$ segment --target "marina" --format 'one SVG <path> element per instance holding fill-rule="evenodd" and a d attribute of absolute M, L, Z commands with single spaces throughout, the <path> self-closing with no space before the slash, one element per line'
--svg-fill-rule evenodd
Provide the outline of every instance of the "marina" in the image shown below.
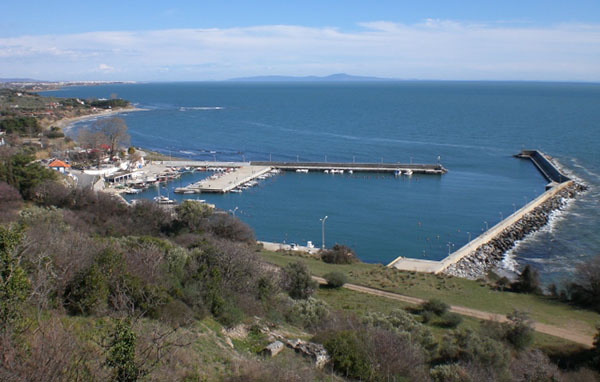
<path fill-rule="evenodd" d="M 193 168 L 201 167 L 218 171 L 208 178 L 187 186 L 175 188 L 175 192 L 179 194 L 212 193 L 226 193 L 230 192 L 239 193 L 242 189 L 256 185 L 255 181 L 273 175 L 282 171 L 293 171 L 297 173 L 321 172 L 327 174 L 352 174 L 361 172 L 372 173 L 392 173 L 396 176 L 418 174 L 441 175 L 449 171 L 440 164 L 360 163 L 298 162 L 214 162 L 210 163 L 189 161 L 179 162 L 169 161 L 168 166 L 183 166 Z"/>

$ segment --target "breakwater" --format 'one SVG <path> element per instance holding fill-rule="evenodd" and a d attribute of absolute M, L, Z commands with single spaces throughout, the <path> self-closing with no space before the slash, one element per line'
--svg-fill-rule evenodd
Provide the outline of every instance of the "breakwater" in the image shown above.
<path fill-rule="evenodd" d="M 505 253 L 514 247 L 516 242 L 546 225 L 552 212 L 564 208 L 570 199 L 574 198 L 576 194 L 585 190 L 584 186 L 569 180 L 555 193 L 530 211 L 525 214 L 509 226 L 500 230 L 494 237 L 470 251 L 470 253 L 455 262 L 451 262 L 441 271 L 446 274 L 471 279 L 478 279 L 494 268 L 502 261 Z"/>
<path fill-rule="evenodd" d="M 387 163 L 362 163 L 354 162 L 350 163 L 342 162 L 285 162 L 263 161 L 253 161 L 249 163 L 254 166 L 267 166 L 284 171 L 295 171 L 299 170 L 316 171 L 332 171 L 375 172 L 388 172 L 397 173 L 402 172 L 402 174 L 412 173 L 429 174 L 445 174 L 448 170 L 440 164 L 417 164 Z"/>
<path fill-rule="evenodd" d="M 568 201 L 588 187 L 577 183 L 564 174 L 559 169 L 546 154 L 535 150 L 523 150 L 514 157 L 531 160 L 541 173 L 549 182 L 544 193 L 485 232 L 459 249 L 440 261 L 429 261 L 400 257 L 391 262 L 388 266 L 400 269 L 434 273 L 443 273 L 465 278 L 476 279 L 483 276 L 503 259 L 505 252 L 514 247 L 517 241 L 547 224 L 552 211 L 564 208 Z"/>

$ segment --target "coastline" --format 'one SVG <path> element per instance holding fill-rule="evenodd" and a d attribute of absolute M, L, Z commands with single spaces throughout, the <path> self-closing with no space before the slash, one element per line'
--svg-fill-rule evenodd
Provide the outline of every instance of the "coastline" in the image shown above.
<path fill-rule="evenodd" d="M 50 126 L 55 126 L 60 128 L 64 130 L 68 128 L 72 124 L 90 119 L 93 119 L 99 117 L 107 117 L 112 115 L 116 115 L 121 113 L 132 112 L 147 111 L 148 109 L 134 107 L 128 108 L 122 108 L 116 109 L 102 110 L 98 112 L 80 116 L 74 117 L 69 117 L 60 119 L 50 124 Z"/>
<path fill-rule="evenodd" d="M 474 280 L 483 277 L 489 271 L 494 269 L 504 261 L 507 253 L 515 247 L 517 243 L 529 235 L 534 234 L 550 223 L 551 216 L 557 211 L 564 210 L 575 197 L 589 188 L 583 184 L 572 182 L 572 183 L 521 218 L 509 227 L 505 228 L 492 240 L 478 247 L 469 254 L 444 269 L 441 273 Z"/>

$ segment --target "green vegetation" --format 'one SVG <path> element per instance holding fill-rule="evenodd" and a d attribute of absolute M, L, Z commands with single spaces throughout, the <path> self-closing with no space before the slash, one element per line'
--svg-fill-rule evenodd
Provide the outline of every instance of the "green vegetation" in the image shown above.
<path fill-rule="evenodd" d="M 39 124 L 37 119 L 33 117 L 18 117 L 16 118 L 9 118 L 0 120 L 0 131 L 4 131 L 8 134 L 31 135 L 38 135 L 41 131 L 41 127 Z"/>
<path fill-rule="evenodd" d="M 0 321 L 0 380 L 151 381 L 352 381 L 554 381 L 585 380 L 580 375 L 598 376 L 588 368 L 599 368 L 599 346 L 590 351 L 532 331 L 530 318 L 566 314 L 558 319 L 581 325 L 597 317 L 596 313 L 576 311 L 556 300 L 532 294 L 499 292 L 494 284 L 400 271 L 358 262 L 349 249 L 339 245 L 322 258 L 295 256 L 258 250 L 252 230 L 238 219 L 189 200 L 170 210 L 149 201 L 127 206 L 111 195 L 69 187 L 61 176 L 42 168 L 33 158 L 38 153 L 11 144 L 0 148 Z M 449 312 L 450 303 L 486 310 L 512 312 L 507 323 L 483 322 Z M 421 307 L 340 287 L 350 282 L 424 298 Z M 314 354 L 306 357 L 285 347 L 275 358 L 264 358 L 265 347 L 276 339 Z M 315 368 L 313 358 L 325 348 L 331 360 L 320 369 Z M 310 274 L 326 277 L 327 285 L 319 287 Z M 528 314 L 509 305 L 530 307 Z M 530 273 L 529 284 L 535 284 L 535 275 Z M 273 267 L 263 260 L 282 266 Z"/>
<path fill-rule="evenodd" d="M 597 313 L 588 310 L 578 309 L 549 296 L 504 292 L 497 290 L 494 285 L 479 281 L 474 281 L 442 275 L 436 275 L 398 270 L 375 264 L 360 263 L 345 265 L 328 264 L 314 258 L 301 258 L 313 275 L 323 276 L 327 273 L 337 271 L 346 274 L 349 283 L 367 286 L 378 289 L 420 298 L 427 300 L 434 296 L 448 304 L 457 305 L 499 314 L 510 314 L 514 309 L 528 313 L 530 317 L 536 321 L 569 328 L 588 335 L 594 335 L 596 324 L 600 318 Z M 279 266 L 298 260 L 298 257 L 276 252 L 262 251 L 261 255 L 266 261 Z"/>
<path fill-rule="evenodd" d="M 91 106 L 100 108 L 107 109 L 118 107 L 125 107 L 129 106 L 129 101 L 128 101 L 121 99 L 111 99 L 107 100 L 92 100 L 90 103 Z"/>
<path fill-rule="evenodd" d="M 331 287 L 332 288 L 339 288 L 343 286 L 347 281 L 347 279 L 346 275 L 340 272 L 330 272 L 324 275 L 324 277 L 327 282 L 327 286 Z"/>

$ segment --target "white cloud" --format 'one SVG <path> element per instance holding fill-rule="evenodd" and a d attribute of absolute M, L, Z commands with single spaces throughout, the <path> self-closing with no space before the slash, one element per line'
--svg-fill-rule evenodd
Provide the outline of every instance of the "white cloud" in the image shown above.
<path fill-rule="evenodd" d="M 114 68 L 106 64 L 103 63 L 98 65 L 98 70 L 106 72 L 110 72 L 114 71 Z"/>
<path fill-rule="evenodd" d="M 334 28 L 317 28 L 289 25 L 274 25 L 220 29 L 179 29 L 127 32 L 98 32 L 64 35 L 25 36 L 0 39 L 0 74 L 11 77 L 27 77 L 29 73 L 38 73 L 45 79 L 96 79 L 99 74 L 101 79 L 174 80 L 220 79 L 268 73 L 292 75 L 323 75 L 341 71 L 356 74 L 422 79 L 565 80 L 600 81 L 600 25 L 563 24 L 546 27 L 529 27 L 520 25 L 460 23 L 447 20 L 426 19 L 421 23 L 410 25 L 381 21 L 362 23 L 359 31 L 344 32 Z M 105 62 L 118 63 L 118 71 Z"/>

